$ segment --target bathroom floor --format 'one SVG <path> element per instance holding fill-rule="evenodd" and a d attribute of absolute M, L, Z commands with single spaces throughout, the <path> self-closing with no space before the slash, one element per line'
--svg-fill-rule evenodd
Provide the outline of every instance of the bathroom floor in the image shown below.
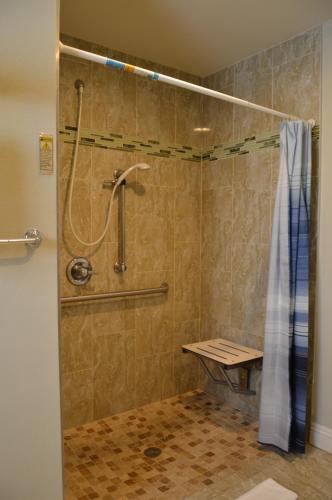
<path fill-rule="evenodd" d="M 213 397 L 199 391 L 194 391 L 65 431 L 65 478 L 66 500 L 115 499 L 153 499 L 157 498 L 178 499 L 190 497 L 197 500 L 218 499 L 233 499 L 267 477 L 272 477 L 288 487 L 292 486 L 298 493 L 306 491 L 311 495 L 298 498 L 332 499 L 332 456 L 311 447 L 305 458 L 282 455 L 256 444 L 257 423 L 240 412 L 216 402 Z M 161 454 L 153 459 L 145 456 L 144 452 L 149 446 L 161 449 Z"/>

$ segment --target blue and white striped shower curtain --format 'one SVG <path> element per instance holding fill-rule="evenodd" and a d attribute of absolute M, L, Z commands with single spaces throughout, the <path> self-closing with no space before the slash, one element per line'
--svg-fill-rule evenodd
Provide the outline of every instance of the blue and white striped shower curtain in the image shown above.
<path fill-rule="evenodd" d="M 309 297 L 309 244 L 311 177 L 311 125 L 302 121 L 282 122 L 280 132 L 280 169 L 273 224 L 269 274 L 261 400 L 260 413 L 259 442 L 274 445 L 285 451 L 305 452 L 307 415 L 308 335 Z"/>

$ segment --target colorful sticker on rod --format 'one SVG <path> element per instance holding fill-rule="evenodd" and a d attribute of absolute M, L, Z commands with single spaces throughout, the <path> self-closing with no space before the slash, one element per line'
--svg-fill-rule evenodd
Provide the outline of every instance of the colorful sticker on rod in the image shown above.
<path fill-rule="evenodd" d="M 125 69 L 125 64 L 116 60 L 115 60 L 108 58 L 106 61 L 106 65 L 118 69 Z"/>
<path fill-rule="evenodd" d="M 134 73 L 136 68 L 134 68 L 136 67 L 130 64 L 125 64 L 124 66 L 124 70 L 127 72 Z"/>

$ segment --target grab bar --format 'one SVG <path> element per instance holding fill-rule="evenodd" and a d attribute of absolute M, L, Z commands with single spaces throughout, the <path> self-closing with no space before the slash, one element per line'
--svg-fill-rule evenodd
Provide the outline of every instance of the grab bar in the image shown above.
<path fill-rule="evenodd" d="M 110 299 L 124 297 L 149 295 L 163 293 L 167 293 L 169 288 L 168 283 L 163 282 L 160 287 L 142 289 L 121 291 L 117 291 L 106 293 L 86 295 L 80 296 L 66 297 L 62 297 L 60 300 L 61 303 L 74 303 L 92 301 Z"/>
<path fill-rule="evenodd" d="M 34 248 L 38 248 L 42 242 L 42 238 L 41 234 L 39 230 L 35 228 L 30 228 L 32 229 L 28 229 L 25 233 L 24 238 L 4 239 L 0 239 L 0 244 L 25 244 L 29 246 Z"/>

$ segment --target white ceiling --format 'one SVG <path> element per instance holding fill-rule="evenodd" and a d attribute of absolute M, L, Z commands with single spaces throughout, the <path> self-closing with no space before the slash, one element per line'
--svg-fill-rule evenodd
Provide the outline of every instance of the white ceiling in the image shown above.
<path fill-rule="evenodd" d="M 61 0 L 61 32 L 143 58 L 201 76 L 205 76 L 263 49 L 274 45 L 323 22 L 332 17 L 332 0 L 116 0 Z"/>

